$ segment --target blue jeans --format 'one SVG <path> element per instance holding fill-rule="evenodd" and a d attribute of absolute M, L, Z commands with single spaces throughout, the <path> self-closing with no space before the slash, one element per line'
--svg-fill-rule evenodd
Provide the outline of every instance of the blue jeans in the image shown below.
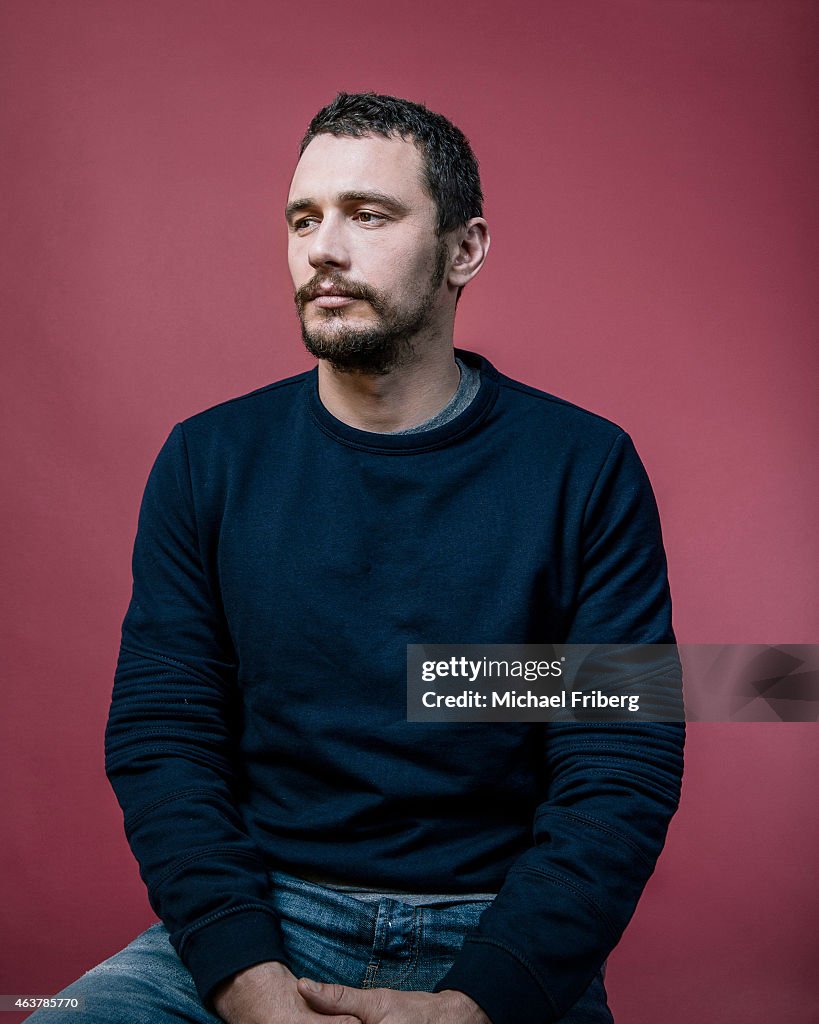
<path fill-rule="evenodd" d="M 407 990 L 430 991 L 450 967 L 467 934 L 475 927 L 488 902 L 465 901 L 416 907 L 388 897 L 372 903 L 278 872 L 271 873 L 271 902 L 279 916 L 291 971 L 296 975 L 362 988 L 382 987 Z M 124 949 L 95 967 L 59 994 L 64 997 L 83 997 L 84 1009 L 70 1011 L 41 1010 L 26 1019 L 37 1024 L 217 1024 L 220 1020 L 203 1007 L 190 975 L 171 946 L 166 928 L 157 922 Z M 559 1024 L 614 1024 L 607 1005 L 602 972 Z"/>

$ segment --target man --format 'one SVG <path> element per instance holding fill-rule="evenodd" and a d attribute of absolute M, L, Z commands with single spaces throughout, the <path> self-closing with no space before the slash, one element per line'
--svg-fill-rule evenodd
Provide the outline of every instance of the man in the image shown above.
<path fill-rule="evenodd" d="M 143 501 L 134 553 L 134 591 L 126 617 L 107 734 L 107 767 L 159 924 L 66 992 L 86 995 L 85 1020 L 213 1020 L 212 1011 L 231 1024 L 519 1024 L 610 1021 L 601 974 L 654 866 L 680 793 L 682 729 L 667 724 L 417 724 L 405 720 L 407 643 L 672 643 L 665 558 L 650 486 L 627 435 L 605 420 L 505 377 L 480 356 L 452 348 L 457 298 L 482 267 L 490 244 L 476 163 L 465 137 L 442 116 L 393 97 L 341 94 L 315 117 L 304 139 L 286 205 L 289 263 L 305 345 L 318 360 L 316 369 L 219 405 L 175 426 L 153 466 Z"/>

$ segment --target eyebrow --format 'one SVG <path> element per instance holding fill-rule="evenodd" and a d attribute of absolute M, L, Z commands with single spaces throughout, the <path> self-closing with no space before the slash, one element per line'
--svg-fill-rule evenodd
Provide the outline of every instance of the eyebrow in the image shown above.
<path fill-rule="evenodd" d="M 396 196 L 377 190 L 345 191 L 337 194 L 336 201 L 340 203 L 359 202 L 374 203 L 383 206 L 400 215 L 409 213 L 409 207 Z M 306 197 L 294 200 L 288 203 L 285 209 L 285 216 L 289 223 L 295 214 L 310 209 L 314 209 L 320 205 L 314 198 Z"/>

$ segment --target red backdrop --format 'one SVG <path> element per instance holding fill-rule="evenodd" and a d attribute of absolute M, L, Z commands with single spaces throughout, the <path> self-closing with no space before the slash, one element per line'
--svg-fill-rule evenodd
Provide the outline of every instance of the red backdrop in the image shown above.
<path fill-rule="evenodd" d="M 341 89 L 389 92 L 426 102 L 463 126 L 481 159 L 494 250 L 460 305 L 456 340 L 489 356 L 503 371 L 607 415 L 631 431 L 652 476 L 663 514 L 679 638 L 689 642 L 810 642 L 816 640 L 816 405 L 817 245 L 816 4 L 793 2 L 612 2 L 440 5 L 429 0 L 280 6 L 267 0 L 5 1 L 0 12 L 3 137 L 5 392 L 1 413 L 5 456 L 2 761 L 2 993 L 49 994 L 131 939 L 152 917 L 102 765 L 102 738 L 122 617 L 129 597 L 129 562 L 138 505 L 150 464 L 174 421 L 305 367 L 286 269 L 282 209 L 300 135 L 315 110 Z M 691 726 L 683 806 L 672 825 L 667 850 L 610 968 L 610 991 L 619 1024 L 719 1022 L 806 1024 L 817 1005 L 817 730 L 815 725 Z"/>

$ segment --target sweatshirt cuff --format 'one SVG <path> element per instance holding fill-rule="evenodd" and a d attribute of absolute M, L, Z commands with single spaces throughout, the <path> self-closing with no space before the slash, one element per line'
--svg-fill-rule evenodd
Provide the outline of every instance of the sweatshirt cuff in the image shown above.
<path fill-rule="evenodd" d="M 477 1003 L 493 1024 L 518 1024 L 522 1021 L 536 1021 L 546 1024 L 558 1020 L 553 1003 L 545 991 L 535 979 L 532 972 L 515 956 L 493 943 L 477 942 L 467 939 L 450 970 L 435 986 L 435 993 L 449 988 L 463 992 Z"/>
<path fill-rule="evenodd" d="M 283 940 L 278 919 L 271 912 L 248 910 L 221 918 L 190 933 L 182 946 L 180 957 L 192 976 L 198 993 L 204 1005 L 208 1008 L 214 991 L 221 983 L 240 971 L 262 962 L 274 960 L 286 963 Z"/>

